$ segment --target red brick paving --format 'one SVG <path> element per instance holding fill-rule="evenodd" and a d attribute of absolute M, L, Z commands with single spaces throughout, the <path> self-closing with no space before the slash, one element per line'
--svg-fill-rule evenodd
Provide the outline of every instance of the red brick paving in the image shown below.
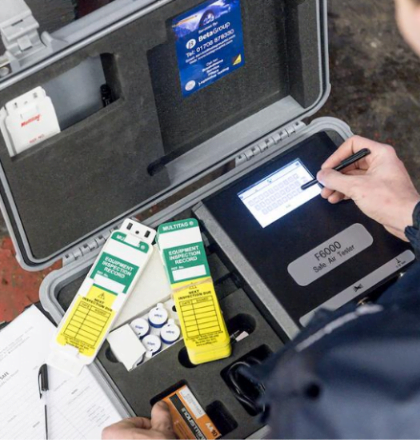
<path fill-rule="evenodd" d="M 110 0 L 79 0 L 78 3 L 78 17 L 82 17 L 106 5 L 112 1 Z"/>
<path fill-rule="evenodd" d="M 61 268 L 61 262 L 42 272 L 27 272 L 20 267 L 15 257 L 15 253 L 11 239 L 7 237 L 0 241 L 0 322 L 10 322 L 21 313 L 26 307 L 39 301 L 39 288 L 44 278 L 52 271 Z"/>

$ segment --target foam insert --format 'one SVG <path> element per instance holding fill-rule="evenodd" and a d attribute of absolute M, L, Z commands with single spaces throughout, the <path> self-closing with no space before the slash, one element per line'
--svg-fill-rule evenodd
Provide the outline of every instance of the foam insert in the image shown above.
<path fill-rule="evenodd" d="M 82 237 L 140 205 L 170 185 L 165 168 L 153 177 L 148 174 L 148 166 L 164 158 L 168 160 L 183 153 L 279 100 L 291 95 L 305 108 L 313 104 L 320 92 L 319 41 L 316 24 L 318 9 L 318 0 L 291 1 L 287 0 L 241 0 L 246 63 L 244 67 L 186 99 L 181 95 L 175 48 L 170 24 L 173 18 L 200 4 L 202 0 L 184 0 L 169 3 L 123 28 L 117 30 L 2 91 L 0 95 L 0 107 L 12 99 L 67 72 L 90 57 L 101 56 L 105 77 L 118 98 L 116 102 L 68 128 L 60 134 L 12 159 L 8 155 L 4 141 L 0 135 L 0 160 L 34 258 L 45 259 L 76 242 Z"/>
<path fill-rule="evenodd" d="M 208 87 L 184 100 L 180 90 L 174 38 L 170 29 L 171 20 L 167 21 L 167 41 L 149 52 L 149 62 L 152 74 L 152 80 L 165 149 L 170 158 L 175 157 L 212 137 L 230 126 L 291 94 L 305 109 L 313 104 L 321 91 L 319 73 L 319 55 L 313 44 L 318 44 L 317 27 L 317 1 L 307 0 L 299 3 L 280 0 L 241 0 L 244 35 L 245 57 L 245 66 Z M 196 5 L 198 1 L 183 1 L 185 11 Z"/>
<path fill-rule="evenodd" d="M 237 288 L 229 276 L 229 271 L 216 254 L 210 254 L 209 259 L 210 270 L 214 276 L 215 286 L 230 333 L 243 326 L 251 335 L 233 346 L 233 354 L 229 359 L 193 367 L 185 355 L 184 342 L 180 341 L 157 356 L 129 373 L 124 366 L 116 361 L 109 349 L 109 345 L 106 341 L 100 352 L 98 358 L 114 382 L 137 415 L 150 417 L 151 401 L 175 385 L 185 383 L 189 386 L 201 404 L 211 415 L 217 425 L 226 433 L 225 438 L 245 438 L 263 426 L 258 416 L 251 416 L 234 397 L 222 376 L 222 371 L 236 361 L 256 349 L 262 349 L 269 352 L 276 352 L 282 345 L 281 340 L 254 306 L 244 291 Z M 56 296 L 60 304 L 66 311 L 84 279 L 88 269 L 82 273 L 80 277 L 63 285 Z"/>
<path fill-rule="evenodd" d="M 128 402 L 138 416 L 150 416 L 151 402 L 155 397 L 160 396 L 163 391 L 171 389 L 176 384 L 186 383 L 190 388 L 200 403 L 205 409 L 216 401 L 222 403 L 229 416 L 233 418 L 237 424 L 236 428 L 229 432 L 225 433 L 224 438 L 245 438 L 264 426 L 259 416 L 251 416 L 237 400 L 227 385 L 221 374 L 224 369 L 251 352 L 263 346 L 267 351 L 272 353 L 278 351 L 282 345 L 280 339 L 260 314 L 247 296 L 244 291 L 238 290 L 220 302 L 228 328 L 230 320 L 240 315 L 255 322 L 255 330 L 245 339 L 233 345 L 232 356 L 223 360 L 202 365 L 195 367 L 182 365 L 179 358 L 183 355 L 184 342 L 180 341 L 129 373 L 121 363 L 111 361 L 108 350 L 109 346 L 106 341 L 99 353 L 98 358 Z"/>

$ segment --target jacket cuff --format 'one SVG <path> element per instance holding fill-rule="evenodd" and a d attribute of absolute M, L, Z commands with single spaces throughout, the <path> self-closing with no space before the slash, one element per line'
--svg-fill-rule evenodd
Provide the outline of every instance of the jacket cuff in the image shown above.
<path fill-rule="evenodd" d="M 418 203 L 415 208 L 413 214 L 413 226 L 406 227 L 405 234 L 409 240 L 415 251 L 417 258 L 420 259 L 420 203 Z"/>

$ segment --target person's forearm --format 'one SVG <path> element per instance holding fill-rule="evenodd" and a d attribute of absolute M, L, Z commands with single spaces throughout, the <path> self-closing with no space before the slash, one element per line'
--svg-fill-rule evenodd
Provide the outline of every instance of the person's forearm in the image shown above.
<path fill-rule="evenodd" d="M 418 203 L 414 209 L 413 218 L 413 226 L 406 227 L 405 233 L 407 237 L 412 245 L 416 253 L 417 258 L 420 259 L 420 203 Z"/>

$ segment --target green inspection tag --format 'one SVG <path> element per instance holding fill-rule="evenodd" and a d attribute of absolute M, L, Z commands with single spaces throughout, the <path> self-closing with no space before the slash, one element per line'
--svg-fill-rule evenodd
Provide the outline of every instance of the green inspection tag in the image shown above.
<path fill-rule="evenodd" d="M 95 280 L 98 275 L 125 286 L 122 293 L 127 293 L 140 267 L 121 258 L 104 251 L 100 256 L 96 264 L 91 273 L 90 278 Z M 131 244 L 126 242 L 128 235 L 120 232 L 114 232 L 111 237 L 110 242 L 116 242 L 119 246 L 123 245 L 120 252 L 124 255 L 124 247 L 132 248 L 145 254 L 149 251 L 149 245 L 141 241 L 137 246 Z"/>
<path fill-rule="evenodd" d="M 135 245 L 126 242 L 127 238 L 127 234 L 116 232 L 111 237 L 111 239 L 117 242 L 121 243 L 134 249 L 139 250 L 144 253 L 147 253 L 149 249 L 149 245 L 147 243 L 140 241 L 141 242 L 137 245 L 139 246 L 133 246 Z"/>
<path fill-rule="evenodd" d="M 167 233 L 171 233 L 177 231 L 194 228 L 198 228 L 199 227 L 198 222 L 196 219 L 191 219 L 187 220 L 183 220 L 174 222 L 167 223 L 159 226 L 158 231 L 157 237 L 157 241 L 159 241 L 159 235 Z"/>
<path fill-rule="evenodd" d="M 163 250 L 163 254 L 171 284 L 174 284 L 180 281 L 186 281 L 204 277 L 210 276 L 210 271 L 203 243 L 201 242 L 179 246 Z M 180 276 L 182 273 L 182 279 Z"/>
<path fill-rule="evenodd" d="M 94 269 L 91 274 L 90 278 L 94 279 L 98 275 L 116 282 L 124 286 L 123 293 L 127 293 L 129 288 L 132 283 L 134 278 L 139 270 L 139 267 L 121 259 L 104 252 L 103 252 Z"/>

